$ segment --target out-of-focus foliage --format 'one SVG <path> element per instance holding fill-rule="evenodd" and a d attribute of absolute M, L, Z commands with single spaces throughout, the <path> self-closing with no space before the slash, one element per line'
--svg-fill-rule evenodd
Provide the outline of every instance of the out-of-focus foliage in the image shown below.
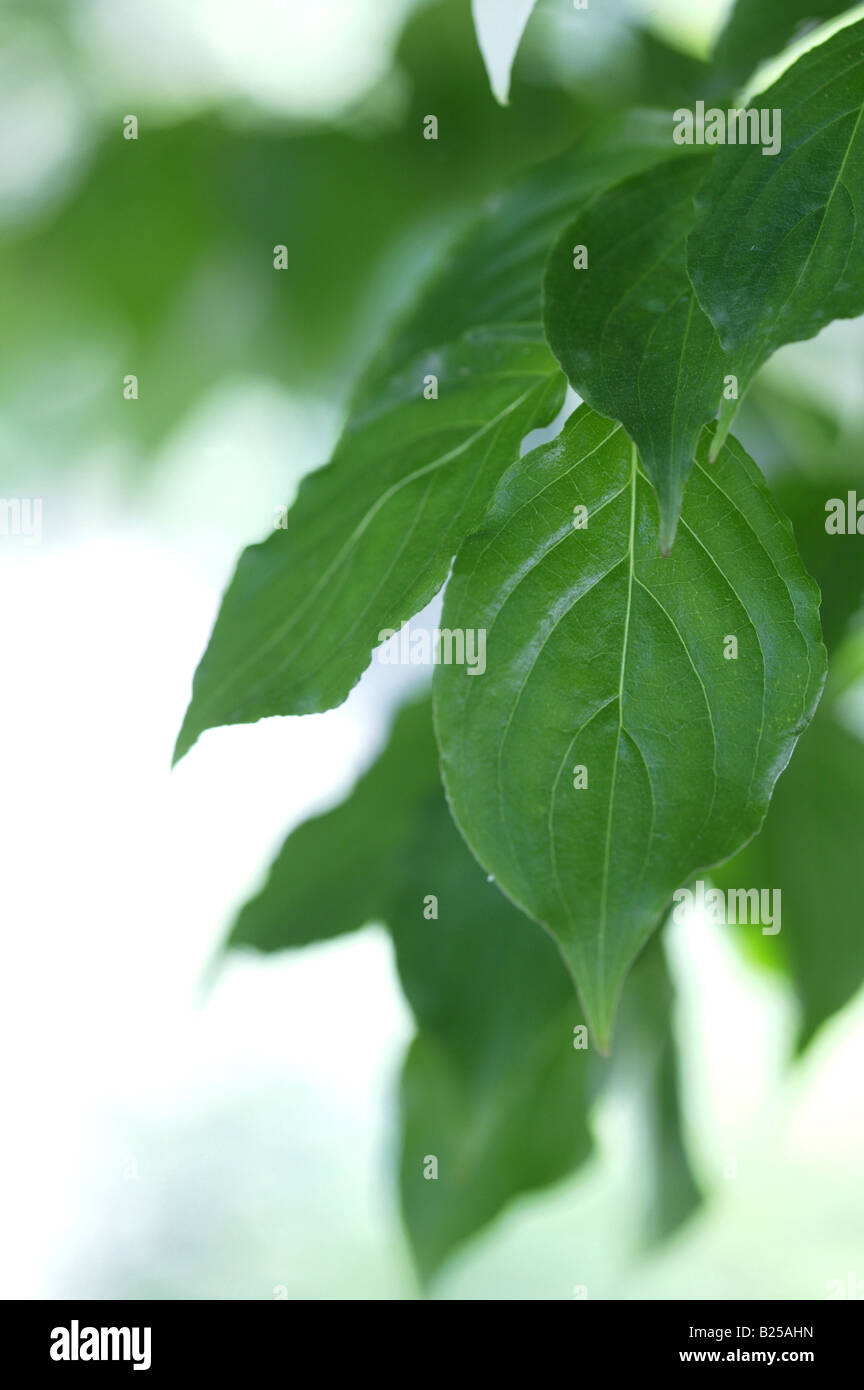
<path fill-rule="evenodd" d="M 571 983 L 551 941 L 535 930 L 483 875 L 452 823 L 441 790 L 429 700 L 424 700 L 399 714 L 387 749 L 342 806 L 302 826 L 286 840 L 261 893 L 243 908 L 228 944 L 272 951 L 325 939 L 380 919 L 392 934 L 401 981 L 419 1028 L 404 1065 L 401 1089 L 403 1131 L 400 1178 L 406 1224 L 420 1272 L 428 1278 L 455 1247 L 488 1222 L 512 1196 L 558 1179 L 586 1157 L 590 1147 L 587 1114 L 589 1051 L 573 1048 L 573 1029 L 583 1021 Z"/>
<path fill-rule="evenodd" d="M 122 113 L 99 135 L 81 180 L 64 203 L 36 226 L 13 226 L 0 241 L 0 265 L 7 291 L 0 351 L 0 405 L 13 416 L 36 394 L 36 383 L 51 365 L 69 389 L 47 393 L 42 415 L 58 402 L 66 445 L 97 427 L 149 449 L 227 373 L 258 374 L 303 390 L 346 395 L 390 312 L 405 300 L 432 251 L 502 177 L 569 141 L 579 120 L 571 99 L 543 85 L 524 88 L 505 112 L 490 100 L 465 6 L 447 0 L 420 10 L 403 37 L 397 57 L 403 80 L 395 111 L 375 92 L 333 127 L 296 124 L 224 111 L 173 125 L 153 125 L 142 111 L 138 141 L 122 139 Z M 140 397 L 133 412 L 124 407 L 121 382 L 128 372 L 140 377 Z M 423 117 L 432 110 L 439 118 L 439 141 L 423 140 Z M 272 249 L 287 246 L 288 272 L 274 272 Z M 86 361 L 87 386 L 77 380 L 75 366 Z"/>
<path fill-rule="evenodd" d="M 721 886 L 768 885 L 782 893 L 782 940 L 779 957 L 790 973 L 801 1005 L 799 1045 L 804 1047 L 820 1027 L 852 998 L 864 980 L 864 935 L 860 897 L 861 834 L 864 823 L 864 742 L 844 725 L 835 701 L 829 693 L 778 785 L 765 824 L 758 838 L 738 857 L 715 874 Z"/>
<path fill-rule="evenodd" d="M 616 89 L 605 84 L 585 98 L 566 89 L 547 49 L 541 47 L 516 65 L 509 107 L 498 107 L 489 91 L 466 0 L 436 0 L 416 6 L 397 47 L 393 75 L 328 124 L 294 121 L 234 101 L 175 122 L 142 108 L 138 141 L 122 139 L 123 110 L 88 115 L 91 134 L 63 199 L 0 233 L 0 270 L 5 288 L 0 348 L 0 401 L 11 454 L 30 452 L 60 470 L 83 451 L 112 449 L 138 471 L 156 457 L 155 446 L 223 379 L 258 376 L 300 391 L 345 400 L 391 317 L 408 301 L 437 252 L 511 174 L 568 147 L 601 114 L 663 95 L 657 64 L 646 56 L 630 64 Z M 78 47 L 75 8 L 62 0 L 12 8 L 6 21 L 10 41 L 20 26 L 42 24 L 57 61 L 66 62 L 71 87 L 86 92 L 100 77 L 87 71 Z M 121 395 L 126 374 L 137 374 L 141 392 L 132 411 Z M 275 245 L 287 246 L 288 271 L 273 271 Z M 438 117 L 438 141 L 423 139 L 424 117 Z"/>
<path fill-rule="evenodd" d="M 859 426 L 847 431 L 815 400 L 765 382 L 758 384 L 741 413 L 746 438 L 764 457 L 772 477 L 773 492 L 791 519 L 802 556 L 820 586 L 822 628 L 831 659 L 828 686 L 811 728 L 805 733 L 788 768 L 780 777 L 762 830 L 744 851 L 711 874 L 722 888 L 753 884 L 782 890 L 782 931 L 775 937 L 754 936 L 752 927 L 741 928 L 741 943 L 747 953 L 771 969 L 788 973 L 800 1002 L 798 1045 L 804 1047 L 822 1026 L 856 994 L 864 981 L 864 943 L 858 869 L 864 813 L 864 743 L 852 720 L 849 696 L 863 678 L 860 614 L 864 590 L 864 559 L 860 534 L 832 534 L 825 529 L 828 499 L 864 496 L 864 437 Z"/>
<path fill-rule="evenodd" d="M 603 118 L 571 148 L 547 162 L 540 164 L 488 199 L 482 215 L 445 255 L 409 312 L 383 347 L 363 384 L 365 394 L 374 395 L 384 378 L 420 351 L 454 339 L 467 330 L 481 326 L 541 321 L 542 313 L 541 290 L 544 265 L 557 232 L 581 208 L 591 205 L 604 189 L 631 174 L 666 160 L 669 152 L 669 125 L 667 112 L 642 108 Z"/>
<path fill-rule="evenodd" d="M 742 84 L 761 62 L 779 52 L 792 40 L 806 33 L 812 28 L 852 8 L 848 0 L 734 0 L 728 20 L 717 41 L 712 58 L 711 88 L 718 92 L 731 91 Z"/>
<path fill-rule="evenodd" d="M 570 978 L 551 940 L 524 917 L 481 872 L 453 825 L 441 789 L 430 704 L 426 698 L 400 712 L 385 750 L 344 803 L 289 834 L 260 893 L 244 906 L 227 944 L 272 952 L 325 940 L 378 920 L 386 922 L 394 942 L 398 971 L 419 1030 L 405 1060 L 401 1084 L 402 1136 L 400 1183 L 406 1225 L 420 1273 L 428 1278 L 460 1244 L 489 1222 L 511 1198 L 563 1177 L 586 1158 L 592 1146 L 587 1116 L 590 1098 L 611 1081 L 623 1080 L 644 1102 L 643 1126 L 651 1174 L 649 1222 L 652 1236 L 666 1234 L 688 1217 L 698 1199 L 682 1139 L 671 1025 L 672 992 L 661 949 L 654 947 L 634 970 L 634 989 L 622 1022 L 622 1044 L 613 1067 L 573 1036 L 583 1020 Z"/>

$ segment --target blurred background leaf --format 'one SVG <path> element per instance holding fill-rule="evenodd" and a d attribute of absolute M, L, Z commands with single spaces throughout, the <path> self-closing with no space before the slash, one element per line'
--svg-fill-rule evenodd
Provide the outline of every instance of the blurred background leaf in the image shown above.
<path fill-rule="evenodd" d="M 57 79 L 77 120 L 57 108 L 52 123 L 68 133 L 82 124 L 78 145 L 64 153 L 65 183 L 45 177 L 41 193 L 0 227 L 0 268 L 7 290 L 0 348 L 0 404 L 6 436 L 5 465 L 17 478 L 16 459 L 27 452 L 31 469 L 68 471 L 81 454 L 110 456 L 118 467 L 139 474 L 159 464 L 158 444 L 220 383 L 257 378 L 336 403 L 343 403 L 390 320 L 407 304 L 442 249 L 511 176 L 573 144 L 598 118 L 638 102 L 664 101 L 669 91 L 657 55 L 668 47 L 660 36 L 618 71 L 615 45 L 635 21 L 625 5 L 611 30 L 595 24 L 587 46 L 594 69 L 614 64 L 615 84 L 600 80 L 585 94 L 570 88 L 558 66 L 557 45 L 540 25 L 532 50 L 517 63 L 509 108 L 498 107 L 489 92 L 466 0 L 399 3 L 407 18 L 389 72 L 332 117 L 289 115 L 221 85 L 203 59 L 188 54 L 186 81 L 140 42 L 140 62 L 160 74 L 162 89 L 149 96 L 123 44 L 133 45 L 141 16 L 125 1 L 113 11 L 94 1 L 83 12 L 60 0 L 36 6 L 12 5 L 5 17 L 9 65 L 33 61 L 41 82 Z M 593 177 L 617 178 L 618 165 L 611 138 L 595 152 Z M 122 379 L 131 372 L 139 377 L 140 396 L 133 406 L 122 398 Z M 122 117 L 131 109 L 139 116 L 139 140 L 122 139 Z M 423 118 L 433 112 L 439 119 L 438 141 L 422 139 Z M 288 247 L 288 271 L 273 270 L 273 246 Z M 192 26 L 194 11 L 176 10 L 165 21 Z M 22 146 L 45 138 L 24 127 L 17 133 Z M 112 99 L 99 91 L 107 76 L 119 89 Z M 690 90 L 697 74 L 691 70 L 680 86 Z M 320 460 L 303 457 L 301 470 Z"/>
<path fill-rule="evenodd" d="M 421 1275 L 428 1279 L 453 1250 L 493 1218 L 511 1197 L 557 1180 L 585 1158 L 591 1148 L 587 1117 L 588 1050 L 574 1050 L 573 1029 L 583 1021 L 574 988 L 552 941 L 530 923 L 485 878 L 452 824 L 441 789 L 430 702 L 427 697 L 399 714 L 387 747 L 344 804 L 299 828 L 285 841 L 262 892 L 242 909 L 228 944 L 273 951 L 328 938 L 375 920 L 385 921 L 393 937 L 401 982 L 419 1029 L 403 1068 L 401 1188 L 406 1225 Z M 437 1177 L 424 1177 L 427 1155 L 437 1160 Z M 423 914 L 429 894 L 435 897 L 435 918 Z"/>
<path fill-rule="evenodd" d="M 719 37 L 712 56 L 710 90 L 718 95 L 738 89 L 764 60 L 779 54 L 793 41 L 802 37 L 812 29 L 852 8 L 848 0 L 734 0 L 731 13 Z"/>
<path fill-rule="evenodd" d="M 650 1156 L 649 1232 L 659 1239 L 678 1227 L 699 1201 L 682 1138 L 672 1024 L 672 989 L 660 945 L 651 946 L 633 969 L 633 989 L 623 1017 L 621 1044 L 614 1066 L 597 1055 L 576 1035 L 584 1021 L 575 991 L 552 939 L 522 915 L 483 875 L 452 823 L 441 788 L 429 700 L 425 698 L 398 714 L 386 749 L 341 806 L 301 826 L 286 839 L 261 892 L 243 907 L 229 938 L 228 946 L 273 951 L 324 940 L 378 919 L 387 923 L 394 942 L 399 976 L 419 1029 L 402 1069 L 402 1210 L 420 1273 L 428 1279 L 457 1247 L 488 1223 L 514 1197 L 558 1180 L 587 1158 L 592 1146 L 587 1114 L 592 1096 L 611 1081 L 623 1087 L 629 1105 L 636 1096 Z M 437 1178 L 424 1173 L 429 1158 L 437 1161 Z"/>
<path fill-rule="evenodd" d="M 681 1106 L 679 1067 L 674 1009 L 674 989 L 667 965 L 661 932 L 655 934 L 637 958 L 624 990 L 618 1018 L 616 1050 L 611 1062 L 600 1063 L 618 1074 L 639 1113 L 646 1138 L 645 1163 L 648 1174 L 644 1235 L 649 1244 L 664 1242 L 697 1210 L 702 1199 L 688 1157 Z"/>
<path fill-rule="evenodd" d="M 806 1047 L 821 1027 L 852 999 L 864 982 L 864 934 L 858 868 L 861 827 L 864 822 L 864 721 L 857 712 L 863 674 L 860 616 L 864 587 L 864 557 L 860 535 L 826 532 L 826 503 L 851 491 L 864 495 L 864 436 L 859 418 L 844 418 L 845 412 L 822 397 L 812 378 L 781 369 L 761 375 L 741 409 L 740 434 L 760 460 L 779 505 L 790 518 L 804 563 L 820 586 L 822 628 L 830 659 L 828 686 L 813 722 L 779 781 L 762 830 L 743 852 L 711 873 L 720 887 L 751 886 L 778 888 L 782 891 L 782 932 L 775 936 L 762 936 L 756 927 L 730 928 L 751 958 L 791 979 L 799 1002 L 798 1047 Z M 813 362 L 816 349 L 800 349 L 800 361 Z"/>

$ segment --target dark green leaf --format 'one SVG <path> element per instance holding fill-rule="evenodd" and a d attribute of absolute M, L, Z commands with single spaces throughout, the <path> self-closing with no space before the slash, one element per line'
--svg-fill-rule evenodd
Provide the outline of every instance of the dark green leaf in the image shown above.
<path fill-rule="evenodd" d="M 641 461 L 658 494 L 661 515 L 660 540 L 664 552 L 671 548 L 686 482 L 703 425 L 714 417 L 724 388 L 724 358 L 715 330 L 696 300 L 685 268 L 685 242 L 693 220 L 693 196 L 709 165 L 709 156 L 670 161 L 625 181 L 598 198 L 562 233 L 550 256 L 544 284 L 544 318 L 549 343 L 578 393 L 599 413 L 622 422 L 639 449 Z"/>
<path fill-rule="evenodd" d="M 445 581 L 452 556 L 466 534 L 480 521 L 500 475 L 518 455 L 521 438 L 533 428 L 548 423 L 560 406 L 565 385 L 536 329 L 514 327 L 471 334 L 455 346 L 417 360 L 392 379 L 373 407 L 352 416 L 331 462 L 304 480 L 285 527 L 243 553 L 195 679 L 192 701 L 178 740 L 175 758 L 187 751 L 204 729 L 220 724 L 253 722 L 265 716 L 316 712 L 340 704 L 363 673 L 383 629 L 396 629 L 427 603 Z M 424 399 L 424 382 L 432 374 L 438 381 L 439 399 Z"/>
<path fill-rule="evenodd" d="M 755 466 L 734 441 L 707 468 L 708 430 L 702 440 L 682 515 L 681 533 L 671 558 L 658 555 L 656 504 L 625 432 L 582 406 L 556 441 L 530 454 L 504 476 L 482 527 L 461 549 L 445 598 L 444 625 L 486 630 L 486 675 L 471 677 L 465 667 L 440 665 L 435 673 L 436 715 L 445 784 L 458 823 L 481 862 L 518 905 L 553 931 L 576 980 L 599 1045 L 609 1047 L 616 1002 L 629 965 L 656 926 L 674 891 L 698 869 L 729 856 L 758 829 L 776 780 L 815 707 L 824 675 L 824 651 L 819 639 L 818 592 L 799 562 L 790 528 L 775 508 Z M 574 529 L 574 505 L 586 508 L 588 527 Z M 576 767 L 587 768 L 588 786 L 574 789 Z M 737 638 L 737 659 L 725 659 L 729 636 Z"/>
<path fill-rule="evenodd" d="M 778 154 L 766 155 L 758 144 L 720 146 L 696 199 L 697 216 L 687 247 L 687 268 L 701 305 L 715 325 L 726 353 L 734 360 L 743 387 L 766 358 L 785 343 L 811 337 L 834 319 L 853 317 L 864 311 L 864 125 L 864 26 L 863 22 L 845 28 L 824 44 L 808 52 L 769 89 L 751 100 L 750 108 L 782 113 L 782 142 Z"/>

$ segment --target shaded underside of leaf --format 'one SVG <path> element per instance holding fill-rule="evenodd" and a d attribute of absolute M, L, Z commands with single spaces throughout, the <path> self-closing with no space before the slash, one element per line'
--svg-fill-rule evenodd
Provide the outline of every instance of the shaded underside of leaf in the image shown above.
<path fill-rule="evenodd" d="M 243 553 L 195 677 L 192 700 L 175 751 L 176 762 L 204 730 L 216 725 L 253 722 L 265 716 L 312 713 L 341 704 L 364 671 L 384 629 L 397 629 L 432 598 L 445 580 L 452 556 L 465 535 L 479 522 L 500 475 L 518 454 L 524 434 L 555 417 L 565 388 L 537 328 L 514 326 L 470 334 L 455 346 L 416 360 L 391 380 L 374 405 L 352 416 L 330 463 L 304 480 L 285 527 Z M 431 375 L 438 379 L 438 399 L 424 398 L 424 386 Z"/>
<path fill-rule="evenodd" d="M 521 908 L 553 931 L 577 983 L 600 1047 L 609 1046 L 616 1001 L 629 965 L 660 919 L 673 893 L 695 870 L 727 858 L 759 828 L 776 780 L 815 707 L 824 677 L 816 588 L 800 564 L 789 527 L 775 507 L 754 465 L 733 441 L 708 467 L 709 429 L 702 438 L 672 557 L 659 556 L 654 496 L 623 430 L 581 406 L 555 442 L 530 454 L 504 476 L 483 525 L 461 550 L 445 597 L 446 626 L 487 630 L 486 674 L 472 678 L 463 667 L 441 665 L 434 676 L 436 719 L 446 789 L 455 818 L 480 861 Z M 585 507 L 587 526 L 574 528 L 574 506 Z M 737 641 L 737 658 L 726 659 L 730 635 Z M 577 786 L 579 768 L 587 769 L 587 785 Z"/>
<path fill-rule="evenodd" d="M 550 256 L 544 283 L 544 321 L 550 345 L 574 387 L 596 411 L 622 423 L 638 447 L 641 461 L 657 492 L 661 517 L 660 540 L 664 552 L 670 550 L 701 428 L 714 417 L 724 388 L 725 359 L 713 326 L 700 307 L 686 274 L 685 241 L 694 221 L 693 197 L 710 163 L 710 155 L 669 161 L 625 181 L 599 197 L 561 234 Z M 587 251 L 587 267 L 578 269 L 574 262 L 581 247 Z"/>

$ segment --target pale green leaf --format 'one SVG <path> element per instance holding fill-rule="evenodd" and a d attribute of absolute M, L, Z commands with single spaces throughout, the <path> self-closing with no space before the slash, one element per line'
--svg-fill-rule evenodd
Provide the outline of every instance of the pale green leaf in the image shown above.
<path fill-rule="evenodd" d="M 733 441 L 709 468 L 705 431 L 685 501 L 679 538 L 670 558 L 658 555 L 655 499 L 624 430 L 582 406 L 556 441 L 530 454 L 504 476 L 483 526 L 461 549 L 445 598 L 444 625 L 487 631 L 486 675 L 470 676 L 466 667 L 440 665 L 435 674 L 436 716 L 445 782 L 453 813 L 479 860 L 515 902 L 554 933 L 578 986 L 600 1047 L 608 1049 L 616 1003 L 627 970 L 673 896 L 695 871 L 729 856 L 759 828 L 775 782 L 814 709 L 824 676 L 816 587 L 803 571 L 788 524 L 777 511 L 753 463 Z M 587 508 L 588 527 L 574 528 L 574 506 Z M 737 639 L 737 658 L 726 658 L 729 637 Z M 588 786 L 576 788 L 579 767 L 587 769 Z"/>

